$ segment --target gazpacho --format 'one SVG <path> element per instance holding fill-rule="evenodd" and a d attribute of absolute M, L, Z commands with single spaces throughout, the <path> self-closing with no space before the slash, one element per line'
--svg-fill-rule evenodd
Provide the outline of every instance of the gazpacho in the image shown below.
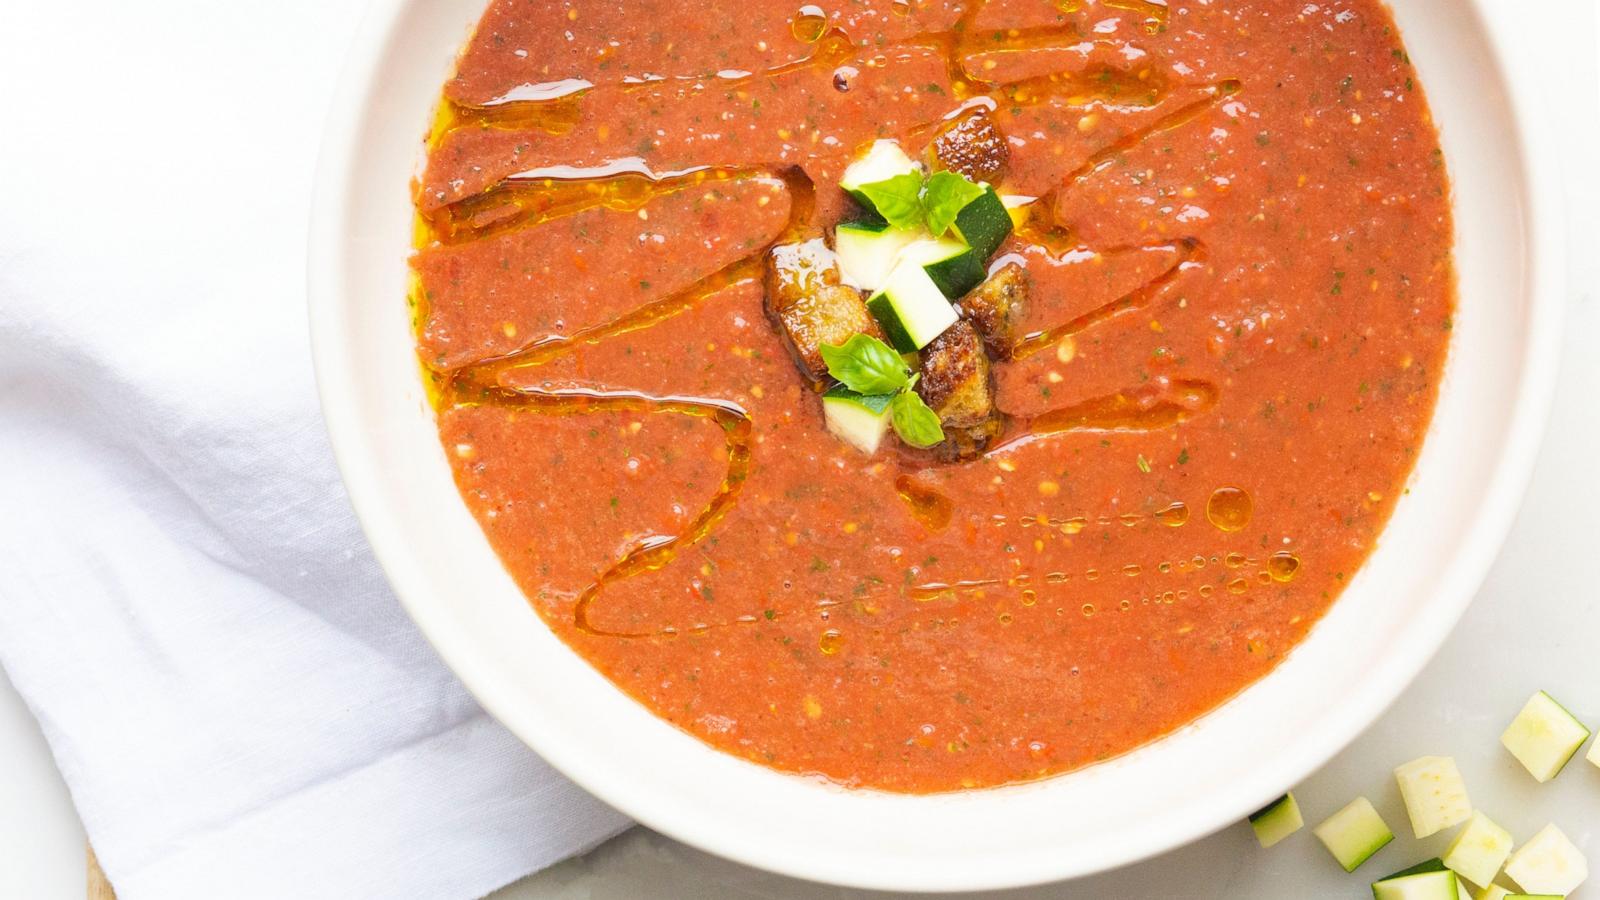
<path fill-rule="evenodd" d="M 1376 544 L 1424 441 L 1449 343 L 1454 296 L 1449 180 L 1423 93 L 1390 14 L 1377 0 L 1289 3 L 1273 0 L 705 0 L 492 0 L 447 81 L 414 190 L 418 227 L 412 298 L 419 355 L 461 496 L 534 608 L 565 642 L 641 705 L 715 747 L 773 768 L 889 791 L 934 792 L 1005 784 L 1060 773 L 1130 750 L 1191 721 L 1268 673 L 1308 634 Z"/>

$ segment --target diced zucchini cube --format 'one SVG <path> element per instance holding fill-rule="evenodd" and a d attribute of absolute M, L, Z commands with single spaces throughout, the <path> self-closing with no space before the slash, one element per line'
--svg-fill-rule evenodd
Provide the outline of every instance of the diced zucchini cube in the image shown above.
<path fill-rule="evenodd" d="M 1448 847 L 1442 858 L 1445 865 L 1470 882 L 1481 885 L 1490 883 L 1510 855 L 1513 844 L 1512 835 L 1480 812 L 1474 812 L 1466 825 Z"/>
<path fill-rule="evenodd" d="M 1600 768 L 1600 738 L 1597 738 L 1591 745 L 1586 757 L 1587 761 Z"/>
<path fill-rule="evenodd" d="M 1430 756 L 1418 758 L 1397 768 L 1395 774 L 1416 838 L 1421 839 L 1464 821 L 1471 816 L 1472 806 L 1455 761 L 1451 757 Z"/>
<path fill-rule="evenodd" d="M 1303 827 L 1303 818 L 1294 795 L 1291 791 L 1250 816 L 1249 821 L 1260 845 L 1264 848 L 1269 848 Z"/>
<path fill-rule="evenodd" d="M 1439 859 L 1434 859 L 1391 875 L 1372 884 L 1372 889 L 1375 900 L 1459 900 L 1459 883 L 1454 873 L 1443 866 Z"/>
<path fill-rule="evenodd" d="M 948 300 L 960 298 L 982 282 L 987 274 L 984 260 L 971 248 L 959 241 L 947 239 L 926 239 L 913 242 L 902 250 L 896 262 L 920 265 Z"/>
<path fill-rule="evenodd" d="M 870 293 L 882 287 L 902 250 L 924 234 L 916 230 L 895 228 L 882 222 L 863 222 L 841 223 L 835 230 L 835 251 L 840 269 L 845 278 L 857 287 Z"/>
<path fill-rule="evenodd" d="M 1312 830 L 1347 873 L 1352 872 L 1395 838 L 1393 833 L 1367 798 L 1358 797 Z"/>
<path fill-rule="evenodd" d="M 828 391 L 822 398 L 826 426 L 830 433 L 854 447 L 869 455 L 876 452 L 887 430 L 890 421 L 892 395 L 862 395 L 839 385 Z"/>
<path fill-rule="evenodd" d="M 1555 777 L 1590 736 L 1590 730 L 1545 692 L 1541 691 L 1532 696 L 1501 736 L 1501 742 L 1541 784 Z"/>
<path fill-rule="evenodd" d="M 840 186 L 868 209 L 876 211 L 871 202 L 859 189 L 863 185 L 884 181 L 902 174 L 923 172 L 921 165 L 909 157 L 896 141 L 890 140 L 877 140 L 869 148 L 865 154 L 847 167 L 840 180 Z"/>
<path fill-rule="evenodd" d="M 1490 883 L 1482 888 L 1474 897 L 1473 900 L 1504 900 L 1513 893 L 1508 889 L 1495 883 Z"/>
<path fill-rule="evenodd" d="M 987 188 L 984 193 L 969 203 L 958 213 L 953 226 L 955 233 L 967 244 L 975 250 L 982 261 L 986 262 L 1013 231 L 1013 220 L 1004 202 L 992 188 Z"/>
<path fill-rule="evenodd" d="M 904 354 L 920 350 L 957 321 L 957 313 L 923 267 L 914 260 L 902 259 L 892 270 L 884 286 L 867 301 L 868 309 L 881 325 L 892 346 Z"/>
<path fill-rule="evenodd" d="M 1514 852 L 1505 867 L 1505 873 L 1525 891 L 1566 896 L 1573 892 L 1588 876 L 1587 861 L 1580 851 L 1555 824 L 1549 824 Z"/>

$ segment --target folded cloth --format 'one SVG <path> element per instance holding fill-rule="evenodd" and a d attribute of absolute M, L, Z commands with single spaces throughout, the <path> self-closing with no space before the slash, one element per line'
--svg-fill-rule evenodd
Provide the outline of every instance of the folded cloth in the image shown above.
<path fill-rule="evenodd" d="M 248 5 L 198 0 L 8 4 L 0 45 L 6 131 L 0 153 L 0 661 L 40 721 L 104 867 L 123 900 L 202 898 L 464 898 L 478 896 L 617 833 L 627 822 L 554 772 L 475 705 L 401 612 L 362 539 L 335 472 L 313 393 L 303 300 L 305 221 L 326 102 L 362 4 L 305 0 Z"/>

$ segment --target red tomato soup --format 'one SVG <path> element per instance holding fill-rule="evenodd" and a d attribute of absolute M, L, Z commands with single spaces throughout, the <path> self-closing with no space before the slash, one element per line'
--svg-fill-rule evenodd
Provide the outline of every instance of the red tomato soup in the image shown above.
<path fill-rule="evenodd" d="M 548 627 L 639 704 L 718 749 L 776 769 L 897 792 L 935 792 L 1037 779 L 1120 754 L 1194 720 L 1274 669 L 1327 611 L 1376 543 L 1425 438 L 1449 341 L 1454 293 L 1449 185 L 1429 109 L 1389 12 L 1375 0 L 1291 4 L 1275 0 L 818 0 L 706 0 L 494 0 L 447 81 L 415 194 L 419 225 L 412 298 L 419 352 L 462 498 Z M 840 187 L 854 162 L 886 140 L 913 162 L 1003 199 L 1011 215 L 1003 243 L 978 259 L 981 285 L 944 303 L 958 321 L 914 355 L 887 354 L 912 413 L 938 421 L 943 442 L 898 437 L 895 415 L 870 454 L 832 428 L 821 397 L 834 383 L 820 349 L 858 333 L 900 342 L 854 276 L 836 266 L 837 225 L 873 213 Z M 979 303 L 985 290 L 1010 301 L 996 326 Z M 960 222 L 944 237 L 969 250 L 981 242 Z"/>

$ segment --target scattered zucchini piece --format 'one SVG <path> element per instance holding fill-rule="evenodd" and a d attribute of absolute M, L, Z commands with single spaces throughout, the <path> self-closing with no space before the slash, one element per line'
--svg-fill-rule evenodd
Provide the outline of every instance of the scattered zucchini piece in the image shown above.
<path fill-rule="evenodd" d="M 830 433 L 866 454 L 870 455 L 876 452 L 889 426 L 892 395 L 864 395 L 839 385 L 826 392 L 822 399 L 826 425 Z"/>
<path fill-rule="evenodd" d="M 1359 797 L 1314 828 L 1313 832 L 1346 871 L 1352 872 L 1395 838 L 1393 833 L 1366 797 Z"/>
<path fill-rule="evenodd" d="M 1549 824 L 1514 852 L 1505 867 L 1506 874 L 1524 890 L 1548 894 L 1569 895 L 1588 877 L 1587 861 L 1581 852 L 1555 824 Z"/>
<path fill-rule="evenodd" d="M 1530 698 L 1502 735 L 1501 742 L 1538 782 L 1543 783 L 1555 777 L 1590 736 L 1590 730 L 1545 692 L 1539 691 Z"/>
<path fill-rule="evenodd" d="M 1513 844 L 1512 835 L 1480 812 L 1475 811 L 1466 825 L 1451 843 L 1442 858 L 1445 865 L 1470 882 L 1481 885 L 1490 883 L 1509 857 Z"/>
<path fill-rule="evenodd" d="M 1249 816 L 1249 822 L 1262 848 L 1269 848 L 1303 827 L 1304 823 L 1302 815 L 1293 793 L 1289 792 L 1255 813 Z"/>
<path fill-rule="evenodd" d="M 1586 755 L 1586 760 L 1600 768 L 1600 738 L 1597 738 L 1591 745 L 1590 749 Z"/>
<path fill-rule="evenodd" d="M 966 205 L 957 215 L 952 228 L 959 237 L 976 251 L 982 260 L 988 260 L 1013 230 L 1012 218 L 1005 205 L 993 188 L 986 188 L 983 194 Z"/>
<path fill-rule="evenodd" d="M 1507 897 L 1513 895 L 1510 890 L 1500 885 L 1491 883 L 1482 888 L 1474 897 L 1473 900 L 1506 900 Z"/>
<path fill-rule="evenodd" d="M 1467 820 L 1472 813 L 1472 805 L 1455 762 L 1452 757 L 1429 756 L 1416 759 L 1397 768 L 1395 774 L 1416 838 L 1421 839 Z"/>
<path fill-rule="evenodd" d="M 1395 873 L 1372 884 L 1372 889 L 1375 900 L 1459 900 L 1459 884 L 1454 872 L 1446 868 L 1440 860 L 1436 858 Z"/>

